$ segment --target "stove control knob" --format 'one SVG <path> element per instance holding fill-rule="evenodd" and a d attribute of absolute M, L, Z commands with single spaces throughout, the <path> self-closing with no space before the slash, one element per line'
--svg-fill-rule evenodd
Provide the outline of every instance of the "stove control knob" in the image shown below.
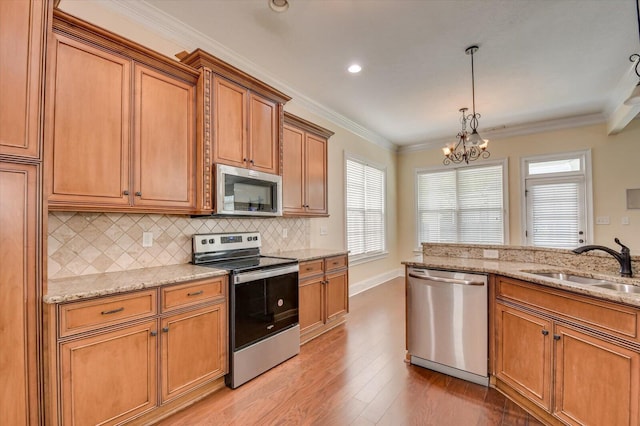
<path fill-rule="evenodd" d="M 209 243 L 212 244 L 216 243 L 215 242 L 215 241 L 212 237 L 210 240 L 209 238 Z"/>
<path fill-rule="evenodd" d="M 202 239 L 201 242 L 201 244 L 206 244 L 207 242 L 207 240 L 206 239 Z"/>

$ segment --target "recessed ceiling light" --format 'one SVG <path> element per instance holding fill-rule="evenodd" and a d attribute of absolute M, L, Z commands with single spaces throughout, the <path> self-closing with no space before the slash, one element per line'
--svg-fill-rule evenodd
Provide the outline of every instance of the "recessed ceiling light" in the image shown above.
<path fill-rule="evenodd" d="M 353 74 L 358 73 L 362 70 L 362 67 L 359 65 L 357 64 L 353 64 L 348 67 L 348 71 Z"/>
<path fill-rule="evenodd" d="M 271 9 L 276 12 L 280 13 L 285 11 L 289 8 L 289 4 L 288 0 L 268 0 L 268 4 Z"/>

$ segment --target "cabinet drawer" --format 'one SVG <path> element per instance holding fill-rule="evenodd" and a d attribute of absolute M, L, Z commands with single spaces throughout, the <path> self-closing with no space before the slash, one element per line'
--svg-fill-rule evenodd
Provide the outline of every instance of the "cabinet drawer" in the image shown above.
<path fill-rule="evenodd" d="M 156 315 L 156 289 L 147 291 L 107 297 L 81 302 L 77 302 L 61 305 L 59 309 L 59 336 L 63 337 L 125 322 Z"/>
<path fill-rule="evenodd" d="M 318 260 L 311 261 L 305 262 L 301 262 L 299 266 L 299 278 L 303 278 L 308 276 L 312 276 L 324 273 L 324 262 L 323 258 Z"/>
<path fill-rule="evenodd" d="M 578 295 L 574 293 L 555 289 L 544 288 L 540 285 L 532 284 L 512 279 L 500 277 L 497 281 L 496 293 L 498 298 L 511 300 L 545 310 L 560 315 L 568 320 L 578 322 L 618 336 L 640 342 L 639 330 L 640 326 L 640 320 L 637 309 Z"/>
<path fill-rule="evenodd" d="M 165 312 L 185 307 L 212 301 L 223 297 L 226 293 L 225 289 L 226 277 L 220 277 L 218 278 L 204 280 L 163 288 L 161 296 L 161 303 L 162 311 Z"/>
<path fill-rule="evenodd" d="M 343 268 L 347 266 L 347 256 L 345 255 L 340 255 L 342 256 L 338 256 L 327 258 L 325 259 L 326 265 L 325 270 L 328 271 L 339 269 Z"/>

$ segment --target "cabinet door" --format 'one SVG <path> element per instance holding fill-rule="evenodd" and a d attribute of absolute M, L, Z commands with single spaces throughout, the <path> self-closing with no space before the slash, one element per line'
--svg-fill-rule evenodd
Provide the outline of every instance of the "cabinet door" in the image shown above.
<path fill-rule="evenodd" d="M 194 87 L 182 81 L 139 65 L 135 65 L 135 112 L 134 153 L 134 206 L 195 209 L 194 177 L 195 147 Z"/>
<path fill-rule="evenodd" d="M 214 100 L 213 109 L 214 140 L 213 147 L 213 162 L 240 167 L 248 167 L 247 138 L 247 89 L 222 78 L 214 76 L 213 81 Z"/>
<path fill-rule="evenodd" d="M 0 389 L 0 424 L 7 425 L 39 424 L 38 415 L 38 394 L 37 333 L 38 319 L 36 311 L 37 301 L 37 275 L 38 239 L 37 220 L 39 215 L 37 195 L 37 166 L 14 164 L 0 162 L 0 339 L 0 375 L 2 382 Z"/>
<path fill-rule="evenodd" d="M 162 368 L 162 401 L 165 402 L 189 390 L 202 383 L 223 376 L 227 371 L 227 318 L 225 304 L 221 303 L 194 311 L 171 316 L 162 320 L 162 354 L 161 358 Z"/>
<path fill-rule="evenodd" d="M 557 326 L 555 330 L 556 346 L 555 395 L 554 415 L 569 424 L 576 425 L 581 424 L 596 425 L 640 425 L 639 409 L 640 399 L 640 353 L 618 346 L 597 338 L 566 327 Z"/>
<path fill-rule="evenodd" d="M 274 102 L 250 92 L 249 97 L 249 167 L 264 172 L 269 173 L 278 174 L 279 164 L 279 140 L 278 117 L 278 105 Z"/>
<path fill-rule="evenodd" d="M 130 138 L 129 134 L 131 90 L 130 85 L 130 62 L 126 59 L 86 45 L 55 33 L 50 46 L 51 52 L 48 65 L 47 125 L 45 137 L 47 153 L 49 202 L 53 208 L 56 204 L 71 205 L 128 205 L 129 176 Z"/>
<path fill-rule="evenodd" d="M 327 214 L 327 140 L 307 133 L 306 138 L 306 160 L 305 179 L 307 212 L 314 214 Z"/>
<path fill-rule="evenodd" d="M 48 2 L 43 0 L 25 0 L 21 1 L 0 1 L 0 77 L 0 139 L 0 154 L 39 158 L 39 129 L 41 106 L 40 96 L 43 67 L 43 56 Z"/>
<path fill-rule="evenodd" d="M 525 396 L 546 410 L 550 410 L 551 394 L 551 322 L 516 309 L 497 303 L 495 311 L 496 328 L 495 335 L 496 376 Z"/>
<path fill-rule="evenodd" d="M 294 127 L 285 125 L 283 129 L 283 167 L 282 171 L 283 193 L 283 209 L 285 213 L 304 213 L 305 197 L 304 185 L 305 183 L 304 167 L 305 157 L 304 153 L 305 137 L 304 132 Z"/>
<path fill-rule="evenodd" d="M 62 405 L 63 424 L 78 425 L 117 424 L 156 406 L 157 388 L 157 369 L 156 320 L 115 331 L 101 334 L 60 344 L 61 368 Z"/>
<path fill-rule="evenodd" d="M 348 312 L 348 272 L 346 271 L 326 275 L 326 320 L 329 321 L 335 317 Z"/>
<path fill-rule="evenodd" d="M 324 292 L 323 277 L 301 282 L 299 286 L 299 320 L 301 333 L 311 330 L 324 324 Z"/>

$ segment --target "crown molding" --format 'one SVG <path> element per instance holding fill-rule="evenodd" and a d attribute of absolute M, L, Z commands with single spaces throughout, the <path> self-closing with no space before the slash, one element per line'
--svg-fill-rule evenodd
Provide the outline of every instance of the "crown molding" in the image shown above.
<path fill-rule="evenodd" d="M 194 28 L 144 1 L 116 0 L 106 1 L 86 0 L 106 8 L 117 14 L 124 16 L 138 23 L 150 31 L 181 46 L 190 51 L 200 48 L 204 50 L 293 97 L 295 103 L 315 114 L 343 128 L 384 149 L 397 152 L 398 146 L 377 133 L 372 131 L 337 112 L 315 101 L 277 78 L 253 62 Z"/>
<path fill-rule="evenodd" d="M 557 130 L 580 127 L 604 123 L 606 119 L 603 113 L 593 113 L 569 117 L 531 122 L 483 130 L 482 135 L 488 139 L 493 140 L 503 139 L 509 137 L 520 136 Z M 440 139 L 429 140 L 422 143 L 404 146 L 399 147 L 398 153 L 407 153 L 434 149 L 442 147 L 451 142 L 454 138 L 438 138 Z"/>

